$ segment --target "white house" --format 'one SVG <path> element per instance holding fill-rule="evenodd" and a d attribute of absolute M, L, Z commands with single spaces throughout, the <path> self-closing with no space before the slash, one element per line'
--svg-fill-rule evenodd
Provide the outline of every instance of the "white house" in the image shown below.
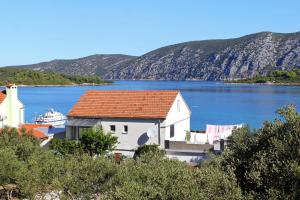
<path fill-rule="evenodd" d="M 185 141 L 187 131 L 190 131 L 190 123 L 191 111 L 179 91 L 161 90 L 110 90 L 101 90 L 95 91 L 91 90 L 86 92 L 74 106 L 68 114 L 68 119 L 66 127 L 66 138 L 79 140 L 83 130 L 97 125 L 102 127 L 106 131 L 112 131 L 118 138 L 117 151 L 127 155 L 133 155 L 134 151 L 138 146 L 146 144 L 157 144 L 162 148 L 166 148 L 166 144 L 171 141 Z"/>
<path fill-rule="evenodd" d="M 1 91 L 0 94 L 0 128 L 7 126 L 14 127 L 18 127 L 19 125 L 24 123 L 24 106 L 22 103 L 18 98 L 17 86 L 14 84 L 9 84 L 6 86 L 6 90 Z"/>

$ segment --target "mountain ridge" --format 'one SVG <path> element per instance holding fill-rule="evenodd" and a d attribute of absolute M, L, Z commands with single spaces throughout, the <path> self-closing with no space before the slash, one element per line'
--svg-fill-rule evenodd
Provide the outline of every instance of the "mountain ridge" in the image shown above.
<path fill-rule="evenodd" d="M 61 60 L 62 59 L 30 65 L 18 66 L 16 67 L 27 67 L 39 71 L 54 71 L 59 73 L 75 75 L 99 75 L 106 79 L 139 79 L 162 80 L 185 80 L 189 79 L 204 80 L 232 80 L 248 78 L 267 75 L 270 71 L 277 70 L 290 70 L 300 67 L 300 32 L 288 33 L 260 32 L 236 38 L 226 39 L 216 39 L 185 42 L 166 46 L 156 49 L 140 56 L 132 56 L 120 54 L 97 54 L 77 59 Z"/>

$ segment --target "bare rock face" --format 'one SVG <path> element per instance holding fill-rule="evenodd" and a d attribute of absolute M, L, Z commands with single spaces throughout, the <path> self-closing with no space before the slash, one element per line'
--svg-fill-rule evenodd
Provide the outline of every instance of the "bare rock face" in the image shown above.
<path fill-rule="evenodd" d="M 267 75 L 271 70 L 282 69 L 289 70 L 296 67 L 300 67 L 300 32 L 285 34 L 266 32 L 260 33 L 249 35 L 240 38 L 221 40 L 216 40 L 196 41 L 172 45 L 155 50 L 138 57 L 123 55 L 95 55 L 83 58 L 71 60 L 58 60 L 26 66 L 33 69 L 41 71 L 53 71 L 66 74 L 79 75 L 99 75 L 106 79 L 140 79 L 163 80 L 185 80 L 189 79 L 204 80 L 229 80 L 246 78 L 250 78 L 259 75 Z"/>
<path fill-rule="evenodd" d="M 184 43 L 161 48 L 146 54 L 131 61 L 127 66 L 123 66 L 117 69 L 111 69 L 104 77 L 110 79 L 124 79 L 183 80 L 189 79 L 208 80 L 229 80 L 253 77 L 257 75 L 266 75 L 270 70 L 281 69 L 290 69 L 294 67 L 300 67 L 300 33 L 286 34 L 281 34 L 265 32 L 256 34 L 250 35 L 235 39 L 223 40 L 200 41 Z"/>
<path fill-rule="evenodd" d="M 125 63 L 136 57 L 132 56 L 118 54 L 105 54 L 101 55 L 94 55 L 77 59 L 63 60 L 56 60 L 29 65 L 17 66 L 18 67 L 24 67 L 33 69 L 39 71 L 53 71 L 59 73 L 71 75 L 87 75 L 85 76 L 94 75 L 102 75 L 106 73 L 110 69 L 118 65 Z"/>

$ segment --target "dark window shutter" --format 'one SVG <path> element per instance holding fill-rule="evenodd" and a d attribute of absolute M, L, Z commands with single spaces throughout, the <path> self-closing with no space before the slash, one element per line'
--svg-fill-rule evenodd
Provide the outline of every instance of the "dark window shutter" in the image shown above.
<path fill-rule="evenodd" d="M 174 137 L 174 133 L 175 135 L 174 131 L 175 133 L 174 125 L 171 125 L 170 128 L 170 136 L 171 138 Z"/>

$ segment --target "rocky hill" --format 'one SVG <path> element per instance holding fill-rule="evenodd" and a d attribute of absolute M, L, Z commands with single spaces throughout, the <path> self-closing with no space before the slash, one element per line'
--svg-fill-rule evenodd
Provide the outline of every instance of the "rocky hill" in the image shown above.
<path fill-rule="evenodd" d="M 118 54 L 110 54 L 100 55 L 96 54 L 96 55 L 89 56 L 81 58 L 75 59 L 60 59 L 30 65 L 16 66 L 13 67 L 20 67 L 29 68 L 33 69 L 37 71 L 51 71 L 64 74 L 71 75 L 82 75 L 86 76 L 95 75 L 103 75 L 107 73 L 111 68 L 117 69 L 119 65 L 126 65 L 126 63 L 136 57 L 133 56 L 124 55 Z"/>
<path fill-rule="evenodd" d="M 36 70 L 47 71 L 53 71 L 68 74 L 93 75 L 96 74 L 108 79 L 136 79 L 169 80 L 184 80 L 188 79 L 209 80 L 229 80 L 249 78 L 259 75 L 266 75 L 273 70 L 290 70 L 294 68 L 300 67 L 300 32 L 286 34 L 267 32 L 262 32 L 234 39 L 193 41 L 164 47 L 150 52 L 139 57 L 134 57 L 122 55 L 98 55 L 72 60 L 59 60 L 27 66 Z"/>

